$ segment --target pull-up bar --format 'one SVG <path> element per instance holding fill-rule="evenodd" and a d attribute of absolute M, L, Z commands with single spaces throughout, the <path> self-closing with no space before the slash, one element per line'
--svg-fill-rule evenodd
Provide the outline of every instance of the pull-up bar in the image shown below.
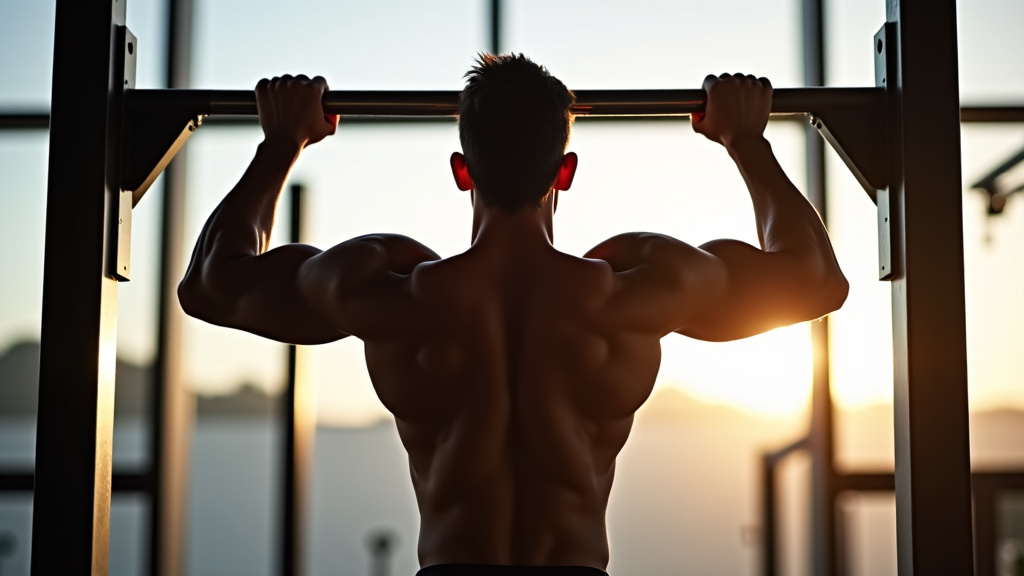
<path fill-rule="evenodd" d="M 256 116 L 257 110 L 254 90 L 131 90 L 124 91 L 124 121 L 127 157 L 123 165 L 121 189 L 132 192 L 132 205 L 136 204 L 154 180 L 206 116 Z M 870 195 L 887 186 L 884 147 L 886 92 L 883 87 L 839 88 L 779 88 L 773 91 L 772 115 L 809 115 L 825 137 L 837 150 Z M 661 90 L 578 90 L 572 112 L 581 117 L 651 117 L 684 116 L 704 111 L 706 95 L 702 89 Z M 351 117 L 454 117 L 458 114 L 459 91 L 328 91 L 323 98 L 324 112 Z"/>
<path fill-rule="evenodd" d="M 687 115 L 704 110 L 706 95 L 702 89 L 677 90 L 660 89 L 656 90 L 580 90 L 575 92 L 576 100 L 571 112 L 580 116 L 652 116 Z M 353 116 L 454 116 L 458 113 L 459 91 L 328 91 L 323 98 L 325 113 Z M 257 115 L 254 91 L 241 90 L 135 90 L 125 94 L 132 105 L 190 110 L 193 115 Z M 773 91 L 772 114 L 814 114 L 825 110 L 856 109 L 881 105 L 885 97 L 884 88 L 781 88 Z"/>

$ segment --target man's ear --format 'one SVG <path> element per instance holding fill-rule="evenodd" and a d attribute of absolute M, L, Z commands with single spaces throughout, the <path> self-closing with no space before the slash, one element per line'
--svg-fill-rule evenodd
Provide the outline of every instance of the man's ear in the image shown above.
<path fill-rule="evenodd" d="M 553 189 L 562 191 L 569 190 L 572 184 L 578 164 L 578 158 L 575 152 L 569 152 L 564 155 L 555 180 L 553 185 Z"/>
<path fill-rule="evenodd" d="M 453 152 L 450 158 L 450 163 L 453 176 L 456 184 L 459 190 L 466 191 L 473 188 L 473 183 L 469 174 L 464 155 L 458 152 Z"/>

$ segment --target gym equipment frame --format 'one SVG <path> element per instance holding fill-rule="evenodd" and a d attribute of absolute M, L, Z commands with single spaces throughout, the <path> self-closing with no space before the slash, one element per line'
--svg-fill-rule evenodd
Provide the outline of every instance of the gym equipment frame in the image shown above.
<path fill-rule="evenodd" d="M 117 282 L 129 278 L 131 210 L 206 115 L 255 113 L 251 92 L 134 89 L 135 38 L 125 27 L 126 0 L 57 0 L 47 202 L 39 404 L 33 516 L 32 574 L 106 574 L 108 546 Z M 805 114 L 834 148 L 878 206 L 880 277 L 892 283 L 894 361 L 898 559 L 900 575 L 973 572 L 961 203 L 961 185 L 955 3 L 951 0 L 887 0 L 887 21 L 870 46 L 876 58 L 876 87 L 778 89 L 773 114 Z M 581 117 L 627 115 L 684 115 L 702 109 L 700 90 L 672 91 L 579 91 L 576 111 Z M 325 99 L 326 112 L 361 115 L 453 115 L 456 93 L 332 92 Z M 977 109 L 978 120 L 1001 118 L 1020 112 Z M 162 489 L 174 490 L 173 479 L 163 478 Z"/>

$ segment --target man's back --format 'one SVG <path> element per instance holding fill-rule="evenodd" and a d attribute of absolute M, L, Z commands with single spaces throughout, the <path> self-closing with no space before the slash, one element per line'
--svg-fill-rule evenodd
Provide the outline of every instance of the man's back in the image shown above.
<path fill-rule="evenodd" d="M 485 57 L 470 75 L 460 103 L 460 139 L 467 154 L 452 153 L 451 168 L 458 189 L 468 191 L 473 208 L 472 247 L 447 261 L 412 239 L 395 235 L 361 236 L 324 251 L 295 243 L 267 251 L 277 198 L 301 149 L 333 133 L 338 121 L 324 116 L 319 102 L 327 86 L 323 78 L 283 77 L 257 85 L 257 102 L 265 137 L 245 174 L 207 221 L 178 292 L 182 308 L 195 317 L 282 341 L 312 345 L 354 335 L 365 342 L 367 364 L 379 398 L 393 413 L 406 448 L 421 515 L 420 558 L 426 576 L 512 573 L 495 566 L 559 566 L 558 574 L 598 574 L 609 562 L 605 515 L 617 455 L 628 436 L 634 413 L 649 395 L 660 364 L 660 338 L 672 332 L 711 341 L 738 339 L 829 313 L 842 305 L 848 289 L 819 216 L 784 174 L 763 134 L 770 108 L 771 86 L 765 79 L 737 76 L 707 77 L 706 119 L 693 118 L 693 129 L 725 147 L 748 184 L 761 248 L 733 240 L 716 240 L 697 247 L 657 234 L 629 233 L 606 240 L 579 259 L 553 249 L 553 217 L 560 192 L 569 189 L 578 163 L 575 153 L 566 152 L 572 95 L 562 84 L 522 56 Z"/>
<path fill-rule="evenodd" d="M 380 399 L 393 412 L 408 455 L 422 520 L 419 555 L 423 565 L 446 564 L 576 565 L 604 568 L 608 559 L 605 512 L 614 472 L 615 458 L 627 438 L 635 411 L 649 395 L 661 360 L 658 335 L 624 330 L 607 311 L 614 290 L 612 270 L 603 262 L 569 257 L 544 243 L 528 246 L 483 241 L 461 256 L 419 265 L 408 278 L 410 296 L 421 313 L 410 319 L 410 329 L 382 339 L 366 339 L 367 366 Z"/>

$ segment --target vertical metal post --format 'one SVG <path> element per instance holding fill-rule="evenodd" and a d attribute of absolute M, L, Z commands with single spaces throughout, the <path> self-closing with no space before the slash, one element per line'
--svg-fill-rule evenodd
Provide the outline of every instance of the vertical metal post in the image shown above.
<path fill-rule="evenodd" d="M 309 502 L 313 445 L 315 430 L 315 416 L 312 404 L 310 384 L 301 369 L 298 346 L 290 345 L 288 349 L 288 376 L 286 389 L 282 395 L 282 475 L 282 515 L 280 525 L 280 571 L 283 576 L 299 576 L 304 573 L 304 549 L 306 512 Z M 302 220 L 304 188 L 297 184 L 290 187 L 290 242 L 295 243 L 301 242 L 303 226 Z"/>
<path fill-rule="evenodd" d="M 125 0 L 57 0 L 50 126 L 40 370 L 32 531 L 31 572 L 36 576 L 59 574 L 107 574 L 116 337 L 117 283 L 111 272 L 111 260 L 115 258 L 119 201 L 120 118 L 119 101 L 125 85 Z"/>
<path fill-rule="evenodd" d="M 185 151 L 181 151 L 169 165 L 164 174 L 158 301 L 157 349 L 151 398 L 151 478 L 149 530 L 149 573 L 154 576 L 177 576 L 184 573 L 189 448 L 194 410 L 194 399 L 184 385 L 182 342 L 183 314 L 177 301 L 176 287 L 183 274 L 184 208 L 187 172 Z M 192 0 L 168 0 L 167 61 L 167 88 L 187 88 L 190 83 Z"/>
<path fill-rule="evenodd" d="M 895 467 L 898 566 L 900 575 L 973 574 L 965 316 L 956 9 L 954 0 L 887 0 L 887 14 L 898 52 L 898 64 L 887 70 L 888 93 L 895 99 L 889 116 L 891 221 L 895 273 L 891 283 L 893 312 Z"/>
<path fill-rule="evenodd" d="M 836 576 L 835 480 L 833 426 L 833 408 L 830 387 L 830 360 L 829 317 L 810 324 L 813 357 L 812 404 L 809 443 L 811 458 L 811 573 L 815 576 Z M 825 86 L 825 50 L 823 34 L 824 8 L 822 0 L 803 0 L 804 76 L 806 86 Z M 827 225 L 827 203 L 824 141 L 816 127 L 808 124 L 805 129 L 806 170 L 808 197 L 824 221 Z"/>
<path fill-rule="evenodd" d="M 975 480 L 973 498 L 974 524 L 975 528 L 974 539 L 976 550 L 976 556 L 975 567 L 977 576 L 997 576 L 996 560 L 997 556 L 997 536 L 996 532 L 997 522 L 997 489 L 989 482 Z"/>
<path fill-rule="evenodd" d="M 777 576 L 777 519 L 776 506 L 777 498 L 775 484 L 775 466 L 773 455 L 765 454 L 762 459 L 762 479 L 761 483 L 762 491 L 762 534 L 762 576 Z"/>
<path fill-rule="evenodd" d="M 501 0 L 490 0 L 489 29 L 490 35 L 489 39 L 490 53 L 495 54 L 499 54 L 501 50 L 501 35 L 502 27 L 501 23 L 502 19 L 502 5 Z"/>

